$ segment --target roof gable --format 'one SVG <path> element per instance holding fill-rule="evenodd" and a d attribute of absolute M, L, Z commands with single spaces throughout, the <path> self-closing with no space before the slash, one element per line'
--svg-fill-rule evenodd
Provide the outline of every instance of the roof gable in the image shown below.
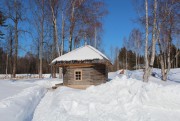
<path fill-rule="evenodd" d="M 78 48 L 70 52 L 56 58 L 50 63 L 53 64 L 57 62 L 64 61 L 78 61 L 93 60 L 97 59 L 100 60 L 105 60 L 109 61 L 109 59 L 102 53 L 100 51 L 89 45 L 85 45 L 85 46 Z"/>

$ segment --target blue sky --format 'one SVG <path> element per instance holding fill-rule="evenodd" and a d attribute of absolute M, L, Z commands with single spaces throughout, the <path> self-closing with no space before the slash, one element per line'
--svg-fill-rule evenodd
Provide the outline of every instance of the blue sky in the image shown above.
<path fill-rule="evenodd" d="M 107 6 L 109 12 L 107 16 L 104 19 L 103 23 L 104 31 L 102 39 L 103 41 L 103 49 L 104 49 L 106 54 L 110 57 L 110 50 L 111 46 L 113 47 L 117 47 L 121 48 L 122 46 L 122 41 L 125 36 L 128 37 L 129 35 L 129 34 L 134 27 L 138 27 L 137 26 L 133 21 L 136 17 L 136 12 L 134 6 L 133 8 L 132 0 L 104 0 Z"/>
<path fill-rule="evenodd" d="M 113 48 L 117 47 L 121 48 L 123 44 L 122 43 L 123 38 L 129 36 L 129 34 L 133 28 L 137 26 L 133 21 L 136 17 L 136 13 L 134 8 L 132 4 L 132 0 L 104 0 L 106 4 L 108 10 L 108 14 L 104 17 L 103 22 L 103 31 L 104 29 L 102 36 L 103 43 L 102 47 L 105 52 L 105 55 L 106 53 L 108 57 L 111 57 L 110 52 L 111 45 Z M 19 55 L 26 55 L 24 54 L 28 51 L 32 51 L 33 48 L 31 46 L 30 47 L 32 39 L 28 39 L 27 33 L 26 37 L 22 37 L 21 35 L 21 40 L 23 40 L 24 41 L 19 41 L 20 43 L 18 44 L 23 45 L 24 45 L 24 48 L 21 48 L 19 51 Z"/>

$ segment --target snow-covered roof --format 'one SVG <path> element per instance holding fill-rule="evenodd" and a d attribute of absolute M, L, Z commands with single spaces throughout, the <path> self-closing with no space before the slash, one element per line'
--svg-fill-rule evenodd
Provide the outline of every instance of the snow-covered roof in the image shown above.
<path fill-rule="evenodd" d="M 89 45 L 85 45 L 85 46 L 78 48 L 70 52 L 56 58 L 50 63 L 53 64 L 57 62 L 64 61 L 77 61 L 92 60 L 96 60 L 94 59 L 102 60 L 104 59 L 109 61 L 109 59 L 102 53 L 100 51 Z"/>

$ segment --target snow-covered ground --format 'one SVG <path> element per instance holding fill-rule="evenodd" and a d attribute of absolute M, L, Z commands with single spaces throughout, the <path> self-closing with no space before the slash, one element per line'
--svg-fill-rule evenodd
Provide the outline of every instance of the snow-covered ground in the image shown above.
<path fill-rule="evenodd" d="M 141 69 L 136 71 L 127 71 L 125 75 L 119 75 L 119 71 L 115 72 L 109 73 L 109 78 L 114 79 L 107 83 L 97 86 L 92 86 L 85 90 L 81 90 L 73 89 L 65 87 L 61 87 L 54 91 L 49 91 L 37 107 L 34 114 L 33 121 L 95 121 L 173 121 L 180 121 L 180 84 L 168 81 L 169 82 L 162 82 L 159 78 L 151 77 L 150 82 L 146 84 L 141 81 L 143 72 Z M 176 73 L 180 72 L 180 68 L 171 72 L 176 71 Z M 180 80 L 180 75 L 177 75 L 177 80 Z M 153 71 L 157 73 L 157 69 Z"/>
<path fill-rule="evenodd" d="M 63 81 L 58 79 L 42 79 L 44 80 L 36 79 L 27 79 L 25 80 L 0 80 L 0 120 L 3 121 L 31 121 L 33 116 L 34 111 L 37 106 L 43 97 L 46 93 L 48 88 L 49 88 L 56 83 L 61 82 Z"/>
<path fill-rule="evenodd" d="M 29 120 L 38 121 L 180 121 L 180 69 L 172 69 L 168 77 L 169 80 L 166 83 L 160 80 L 160 69 L 154 69 L 155 77 L 150 77 L 149 83 L 143 83 L 142 78 L 143 70 L 131 71 L 126 71 L 124 75 L 120 75 L 118 71 L 109 73 L 109 79 L 113 79 L 112 80 L 104 84 L 97 86 L 92 86 L 85 90 L 81 90 L 65 87 L 61 87 L 55 90 L 46 90 L 51 86 L 56 83 L 57 83 L 57 79 L 53 80 L 52 79 L 34 80 L 29 79 L 29 80 L 16 81 L 0 80 L 0 112 L 1 120 L 6 121 L 31 121 Z"/>
<path fill-rule="evenodd" d="M 39 74 L 16 74 L 16 78 L 19 79 L 27 79 L 38 78 L 39 76 Z M 11 75 L 9 74 L 0 74 L 0 79 L 10 79 L 11 77 Z M 51 78 L 51 74 L 43 74 L 42 77 L 45 78 Z M 57 78 L 59 76 L 57 72 L 56 75 Z"/>

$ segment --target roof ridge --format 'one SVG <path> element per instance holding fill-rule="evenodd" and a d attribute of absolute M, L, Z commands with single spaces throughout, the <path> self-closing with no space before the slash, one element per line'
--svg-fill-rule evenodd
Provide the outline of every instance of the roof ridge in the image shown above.
<path fill-rule="evenodd" d="M 75 49 L 69 52 L 64 54 L 64 55 L 70 53 L 71 53 L 80 49 L 86 46 L 85 44 L 84 46 L 78 47 L 80 48 L 75 48 Z M 62 56 L 62 55 L 61 54 L 61 56 Z M 59 55 L 59 57 L 60 57 L 60 56 Z"/>
<path fill-rule="evenodd" d="M 87 46 L 94 51 L 99 54 L 101 54 L 99 55 L 106 59 L 109 60 L 102 52 L 90 45 L 85 45 Z"/>
<path fill-rule="evenodd" d="M 85 60 L 89 58 L 90 59 L 96 59 L 94 58 L 100 59 L 104 59 L 108 61 L 110 61 L 104 54 L 97 49 L 93 47 L 90 45 L 84 45 L 80 47 L 73 50 L 69 52 L 54 59 L 51 63 L 54 63 L 58 61 L 59 60 L 63 61 L 62 60 L 66 61 L 69 60 L 74 60 L 72 59 L 77 60 Z"/>

